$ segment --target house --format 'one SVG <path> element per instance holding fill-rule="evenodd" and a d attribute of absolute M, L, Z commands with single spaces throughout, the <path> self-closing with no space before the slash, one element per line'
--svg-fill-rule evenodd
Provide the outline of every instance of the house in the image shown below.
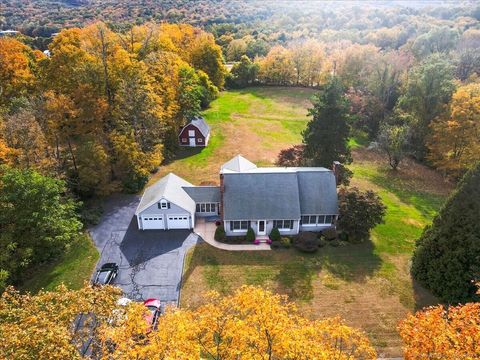
<path fill-rule="evenodd" d="M 259 167 L 239 155 L 222 166 L 220 173 L 221 201 L 223 205 L 221 214 L 226 233 L 230 236 L 245 234 L 250 226 L 258 237 L 269 235 L 273 227 L 278 228 L 281 234 L 288 235 L 297 234 L 301 231 L 320 231 L 333 225 L 338 216 L 338 208 L 335 176 L 332 170 L 320 167 Z"/>
<path fill-rule="evenodd" d="M 192 121 L 182 128 L 179 134 L 179 143 L 181 146 L 198 147 L 203 147 L 207 146 L 210 136 L 210 128 L 206 122 L 202 117 L 195 117 Z"/>
<path fill-rule="evenodd" d="M 220 170 L 220 186 L 195 186 L 173 174 L 169 174 L 147 189 L 144 194 L 136 212 L 139 229 L 193 229 L 196 218 L 204 216 L 217 217 L 222 221 L 228 236 L 245 235 L 250 226 L 258 237 L 268 236 L 273 228 L 278 228 L 281 234 L 288 235 L 297 234 L 301 231 L 320 231 L 335 224 L 338 214 L 338 209 L 335 173 L 331 170 L 319 167 L 258 167 L 243 157 L 238 155 L 223 165 Z"/>
<path fill-rule="evenodd" d="M 158 229 L 168 230 L 173 229 L 193 229 L 196 216 L 218 216 L 220 197 L 219 187 L 211 186 L 195 186 L 174 174 L 170 173 L 146 189 L 139 204 L 135 213 L 137 217 L 138 228 L 143 230 Z"/>

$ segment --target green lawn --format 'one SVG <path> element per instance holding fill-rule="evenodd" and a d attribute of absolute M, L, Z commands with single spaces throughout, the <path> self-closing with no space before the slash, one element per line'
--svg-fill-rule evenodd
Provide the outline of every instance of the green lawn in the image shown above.
<path fill-rule="evenodd" d="M 211 136 L 208 146 L 204 149 L 197 148 L 193 149 L 186 148 L 180 151 L 174 161 L 160 168 L 150 181 L 152 183 L 169 172 L 173 172 L 195 184 L 213 184 L 218 182 L 219 165 L 227 161 L 239 153 L 258 164 L 270 164 L 274 162 L 279 150 L 288 147 L 301 141 L 301 134 L 307 123 L 307 109 L 314 91 L 310 89 L 298 88 L 259 87 L 246 90 L 239 90 L 223 92 L 219 96 L 203 114 L 211 128 Z"/>
<path fill-rule="evenodd" d="M 20 286 L 20 290 L 35 293 L 42 289 L 47 290 L 52 290 L 62 283 L 71 289 L 78 289 L 82 287 L 85 281 L 89 281 L 96 263 L 99 257 L 98 252 L 89 236 L 84 233 L 79 239 L 66 253 L 53 263 L 44 266 L 38 267 L 30 278 Z"/>
<path fill-rule="evenodd" d="M 371 241 L 363 244 L 335 247 L 327 246 L 314 255 L 300 253 L 293 249 L 264 252 L 229 252 L 215 249 L 205 244 L 196 247 L 188 254 L 182 292 L 182 306 L 195 306 L 202 302 L 202 294 L 212 289 L 225 294 L 244 284 L 258 285 L 290 296 L 307 316 L 314 318 L 339 315 L 352 325 L 363 329 L 383 356 L 401 356 L 401 344 L 396 329 L 398 323 L 407 313 L 436 301 L 431 295 L 412 281 L 409 272 L 409 262 L 415 241 L 440 207 L 450 189 L 436 173 L 409 160 L 395 172 L 390 171 L 384 158 L 365 149 L 369 139 L 363 134 L 357 134 L 349 141 L 354 153 L 354 161 L 350 167 L 354 171 L 353 186 L 377 191 L 387 207 L 385 222 L 372 231 Z M 301 141 L 301 131 L 306 127 L 308 101 L 313 92 L 291 88 L 255 88 L 242 91 L 224 92 L 205 114 L 215 136 L 222 136 L 211 149 L 169 164 L 160 174 L 170 171 L 181 172 L 187 163 L 187 177 L 194 183 L 216 182 L 219 166 L 234 154 L 241 153 L 258 164 L 272 165 L 279 150 Z M 196 157 L 202 157 L 202 165 L 196 166 Z M 199 166 L 208 168 L 208 173 L 197 170 Z"/>

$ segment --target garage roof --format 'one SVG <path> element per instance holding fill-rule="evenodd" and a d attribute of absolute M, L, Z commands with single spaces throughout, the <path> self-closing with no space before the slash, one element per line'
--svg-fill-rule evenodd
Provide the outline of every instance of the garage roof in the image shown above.
<path fill-rule="evenodd" d="M 192 213 L 195 213 L 195 202 L 182 187 L 192 187 L 193 185 L 185 180 L 172 173 L 170 173 L 146 189 L 139 204 L 135 213 L 137 215 L 162 199 L 162 198 L 175 204 Z"/>

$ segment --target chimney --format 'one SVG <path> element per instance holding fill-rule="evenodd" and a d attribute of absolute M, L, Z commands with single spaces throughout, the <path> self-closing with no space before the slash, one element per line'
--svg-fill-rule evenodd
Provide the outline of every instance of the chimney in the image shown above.
<path fill-rule="evenodd" d="M 223 222 L 224 216 L 224 176 L 221 172 L 220 175 L 220 217 Z"/>
<path fill-rule="evenodd" d="M 334 161 L 332 165 L 332 170 L 334 174 L 336 182 L 337 187 L 338 186 L 341 180 L 340 176 L 342 175 L 340 174 L 342 165 L 339 161 Z"/>

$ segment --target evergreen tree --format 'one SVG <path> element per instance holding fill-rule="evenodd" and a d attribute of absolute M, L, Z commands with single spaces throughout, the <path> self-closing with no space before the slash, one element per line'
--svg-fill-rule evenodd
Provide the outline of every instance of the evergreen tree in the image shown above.
<path fill-rule="evenodd" d="M 303 142 L 305 145 L 305 158 L 314 166 L 322 166 L 330 168 L 334 160 L 346 164 L 351 163 L 351 155 L 348 143 L 350 128 L 348 123 L 349 115 L 349 107 L 348 102 L 344 94 L 343 87 L 335 77 L 327 84 L 322 92 L 314 97 L 313 104 L 313 108 L 309 109 L 309 115 L 313 116 L 312 120 L 307 124 L 307 128 L 303 133 Z"/>
<path fill-rule="evenodd" d="M 480 210 L 480 162 L 474 168 L 467 172 L 455 191 L 435 218 L 432 225 L 426 228 L 421 237 L 417 240 L 416 247 L 412 262 L 412 274 L 422 284 L 445 302 L 454 303 L 480 300 L 475 284 L 480 278 L 480 224 L 479 220 Z"/>

